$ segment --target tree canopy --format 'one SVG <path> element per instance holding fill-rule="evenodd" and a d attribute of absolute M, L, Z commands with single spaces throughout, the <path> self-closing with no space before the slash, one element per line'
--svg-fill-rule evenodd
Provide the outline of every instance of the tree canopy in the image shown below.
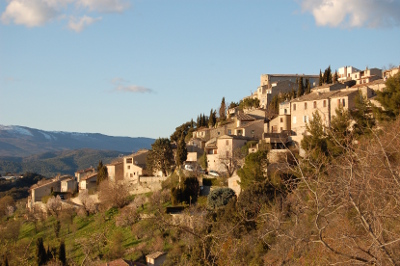
<path fill-rule="evenodd" d="M 239 169 L 237 173 L 241 179 L 240 184 L 241 188 L 244 190 L 252 184 L 264 181 L 266 177 L 267 169 L 269 163 L 267 158 L 268 150 L 260 150 L 255 153 L 251 153 L 246 156 L 245 161 L 243 168 Z"/>
<path fill-rule="evenodd" d="M 170 141 L 166 138 L 159 138 L 152 144 L 152 148 L 149 152 L 146 158 L 146 163 L 147 167 L 151 172 L 158 171 L 162 171 L 163 175 L 167 176 L 173 164 L 173 159 L 174 159 Z"/>
<path fill-rule="evenodd" d="M 377 91 L 378 97 L 377 95 L 377 99 L 382 105 L 385 108 L 387 115 L 393 119 L 399 115 L 400 113 L 400 73 L 397 73 L 396 75 L 387 79 L 386 84 L 386 88 L 382 91 Z"/>

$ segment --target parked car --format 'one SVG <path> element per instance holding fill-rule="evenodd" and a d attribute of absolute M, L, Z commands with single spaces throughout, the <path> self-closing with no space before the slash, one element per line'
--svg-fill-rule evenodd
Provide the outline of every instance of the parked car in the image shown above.
<path fill-rule="evenodd" d="M 212 176 L 219 177 L 220 176 L 219 173 L 213 170 L 210 170 L 208 174 Z"/>
<path fill-rule="evenodd" d="M 185 170 L 189 171 L 193 171 L 193 169 L 192 165 L 190 165 L 186 164 L 184 167 Z"/>

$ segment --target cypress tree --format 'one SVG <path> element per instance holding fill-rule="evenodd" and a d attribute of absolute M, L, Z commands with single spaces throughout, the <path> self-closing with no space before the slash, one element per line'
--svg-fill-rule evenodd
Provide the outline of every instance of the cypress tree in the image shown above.
<path fill-rule="evenodd" d="M 185 135 L 182 133 L 180 138 L 178 142 L 176 154 L 176 164 L 179 168 L 187 159 L 187 149 L 185 141 Z"/>
<path fill-rule="evenodd" d="M 311 85 L 308 78 L 306 78 L 305 81 L 305 94 L 307 94 L 311 92 Z"/>
<path fill-rule="evenodd" d="M 303 77 L 300 77 L 299 80 L 298 86 L 297 97 L 299 97 L 303 95 L 304 93 Z"/>
<path fill-rule="evenodd" d="M 319 86 L 322 86 L 323 82 L 323 78 L 322 73 L 320 68 L 319 81 Z"/>
<path fill-rule="evenodd" d="M 42 265 L 44 265 L 47 261 L 47 255 L 43 242 L 43 238 L 38 238 L 36 244 L 37 249 L 36 254 L 36 261 L 39 266 Z"/>
<path fill-rule="evenodd" d="M 60 262 L 61 262 L 63 266 L 67 265 L 66 254 L 65 245 L 64 241 L 61 241 L 59 249 L 58 258 Z"/>
<path fill-rule="evenodd" d="M 208 124 L 209 127 L 214 127 L 216 123 L 216 119 L 214 110 L 212 109 L 211 108 L 210 113 Z"/>
<path fill-rule="evenodd" d="M 333 82 L 335 85 L 338 81 L 338 74 L 336 70 L 335 72 L 333 80 Z"/>
<path fill-rule="evenodd" d="M 100 160 L 97 169 L 98 173 L 97 174 L 97 178 L 96 182 L 98 186 L 100 183 L 108 178 L 108 171 L 106 166 L 104 164 L 103 166 L 102 160 Z"/>
<path fill-rule="evenodd" d="M 221 103 L 219 111 L 219 117 L 221 121 L 225 120 L 226 118 L 226 110 L 225 97 L 223 97 Z"/>

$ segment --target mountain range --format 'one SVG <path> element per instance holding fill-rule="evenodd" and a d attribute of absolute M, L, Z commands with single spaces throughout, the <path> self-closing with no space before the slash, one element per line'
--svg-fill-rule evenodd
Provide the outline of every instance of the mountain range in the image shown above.
<path fill-rule="evenodd" d="M 87 168 L 91 166 L 96 167 L 100 159 L 104 163 L 108 163 L 121 156 L 143 149 L 150 149 L 155 140 L 150 138 L 114 137 L 96 133 L 85 133 L 67 132 L 47 131 L 21 126 L 8 126 L 0 125 L 0 174 L 34 172 L 49 177 L 59 174 L 68 174 L 73 175 L 74 171 Z"/>
<path fill-rule="evenodd" d="M 73 132 L 47 131 L 21 126 L 8 126 L 0 125 L 0 157 L 25 157 L 36 154 L 69 150 L 83 149 L 106 150 L 125 152 L 133 152 L 143 148 L 150 149 L 154 139 L 141 137 L 137 138 L 127 137 L 117 137 L 109 136 L 97 133 L 81 133 Z"/>

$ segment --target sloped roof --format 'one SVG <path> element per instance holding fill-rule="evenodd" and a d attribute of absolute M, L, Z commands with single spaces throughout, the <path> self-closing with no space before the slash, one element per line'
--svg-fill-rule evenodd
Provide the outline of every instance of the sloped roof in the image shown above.
<path fill-rule="evenodd" d="M 301 102 L 319 100 L 326 99 L 334 97 L 340 97 L 347 96 L 353 93 L 358 93 L 354 90 L 341 90 L 343 91 L 337 90 L 339 91 L 318 92 L 312 92 L 309 94 L 304 95 L 298 98 L 291 100 L 291 102 Z"/>
<path fill-rule="evenodd" d="M 158 251 L 147 255 L 145 256 L 148 258 L 157 259 L 159 257 L 165 254 L 166 254 L 166 253 Z"/>
<path fill-rule="evenodd" d="M 89 175 L 84 177 L 84 178 L 81 179 L 81 181 L 89 179 L 96 177 L 97 177 L 98 173 L 96 173 Z"/>
<path fill-rule="evenodd" d="M 238 120 L 245 121 L 254 121 L 255 119 L 255 118 L 247 114 L 242 113 L 238 113 L 236 117 L 237 117 Z"/>

